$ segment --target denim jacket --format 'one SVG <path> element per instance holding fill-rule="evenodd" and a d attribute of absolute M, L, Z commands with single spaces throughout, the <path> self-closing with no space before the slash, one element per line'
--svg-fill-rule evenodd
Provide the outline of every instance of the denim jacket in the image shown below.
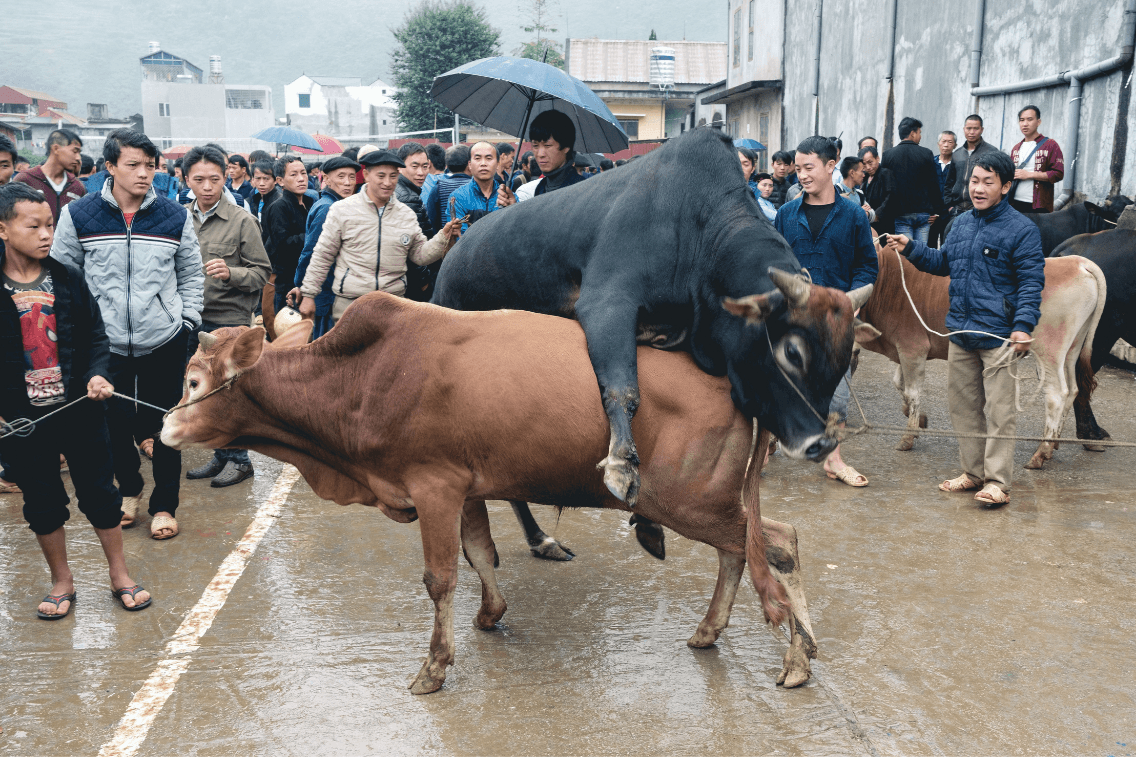
<path fill-rule="evenodd" d="M 807 268 L 815 284 L 847 291 L 875 282 L 878 272 L 878 264 L 870 226 L 865 213 L 856 203 L 836 193 L 835 203 L 817 237 L 813 238 L 803 207 L 804 194 L 780 207 L 774 222 L 775 227 L 792 247 L 802 267 Z"/>

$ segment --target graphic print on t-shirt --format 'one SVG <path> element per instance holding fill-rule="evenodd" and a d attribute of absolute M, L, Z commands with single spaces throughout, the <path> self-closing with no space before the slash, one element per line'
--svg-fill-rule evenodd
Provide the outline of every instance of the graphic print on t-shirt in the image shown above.
<path fill-rule="evenodd" d="M 29 400 L 33 406 L 44 406 L 61 402 L 66 398 L 58 356 L 57 320 L 54 308 L 55 300 L 51 277 L 46 274 L 39 280 L 30 284 L 20 284 L 5 277 L 4 286 L 12 296 L 20 321 L 25 360 L 25 377 Z"/>

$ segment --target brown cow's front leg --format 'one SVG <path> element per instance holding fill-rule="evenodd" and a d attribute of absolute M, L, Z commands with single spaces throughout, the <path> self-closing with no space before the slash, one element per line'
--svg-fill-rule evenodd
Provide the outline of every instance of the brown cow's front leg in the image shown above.
<path fill-rule="evenodd" d="M 732 554 L 718 548 L 719 562 L 719 572 L 714 592 L 707 613 L 694 634 L 687 642 L 688 646 L 695 648 L 706 648 L 712 646 L 729 623 L 732 608 L 745 566 L 745 555 Z"/>
<path fill-rule="evenodd" d="M 447 667 L 454 662 L 453 600 L 456 585 L 458 552 L 461 541 L 461 516 L 464 502 L 460 496 L 453 502 L 453 495 L 446 497 L 427 492 L 411 491 L 419 515 L 425 563 L 424 580 L 428 593 L 435 605 L 435 622 L 428 655 L 419 672 L 409 688 L 415 694 L 431 693 L 441 688 L 445 680 Z"/>
<path fill-rule="evenodd" d="M 817 650 L 801 576 L 796 532 L 793 526 L 762 517 L 762 530 L 766 540 L 766 557 L 772 573 L 786 590 L 790 600 L 789 622 L 791 635 L 790 644 L 783 661 L 783 668 L 776 683 L 792 688 L 805 683 L 811 676 L 811 666 L 808 660 L 817 658 Z"/>
<path fill-rule="evenodd" d="M 491 630 L 505 613 L 507 606 L 496 580 L 494 568 L 499 565 L 499 558 L 492 539 L 486 505 L 484 500 L 466 502 L 462 515 L 461 536 L 462 546 L 466 559 L 479 575 L 482 583 L 482 601 L 481 606 L 474 620 L 474 627 L 484 630 Z"/>

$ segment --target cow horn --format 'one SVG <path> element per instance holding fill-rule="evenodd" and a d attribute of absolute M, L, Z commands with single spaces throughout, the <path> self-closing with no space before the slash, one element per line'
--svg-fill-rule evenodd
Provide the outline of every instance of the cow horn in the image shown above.
<path fill-rule="evenodd" d="M 798 275 L 788 273 L 771 266 L 767 272 L 774 285 L 782 292 L 791 307 L 802 308 L 806 306 L 809 296 L 809 285 Z"/>
<path fill-rule="evenodd" d="M 218 337 L 209 332 L 203 332 L 198 335 L 199 345 L 207 350 L 213 349 L 218 340 Z"/>
<path fill-rule="evenodd" d="M 854 310 L 858 310 L 866 304 L 870 297 L 874 288 L 874 284 L 869 284 L 851 291 L 847 294 L 851 300 Z"/>

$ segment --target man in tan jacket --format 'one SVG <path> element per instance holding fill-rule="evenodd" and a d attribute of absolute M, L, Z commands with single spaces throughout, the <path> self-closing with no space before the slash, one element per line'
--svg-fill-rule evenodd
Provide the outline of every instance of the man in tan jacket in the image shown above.
<path fill-rule="evenodd" d="M 350 197 L 333 204 L 329 210 L 301 287 L 303 298 L 299 310 L 306 317 L 314 317 L 315 305 L 314 298 L 320 291 L 329 271 L 334 268 L 333 291 L 336 298 L 332 306 L 331 321 L 335 324 L 354 299 L 375 291 L 384 291 L 401 296 L 405 295 L 407 261 L 424 266 L 441 259 L 460 235 L 461 219 L 451 220 L 430 240 L 422 233 L 414 211 L 393 196 L 404 164 L 393 152 L 383 150 L 369 153 L 358 159 L 364 168 L 365 189 Z"/>

